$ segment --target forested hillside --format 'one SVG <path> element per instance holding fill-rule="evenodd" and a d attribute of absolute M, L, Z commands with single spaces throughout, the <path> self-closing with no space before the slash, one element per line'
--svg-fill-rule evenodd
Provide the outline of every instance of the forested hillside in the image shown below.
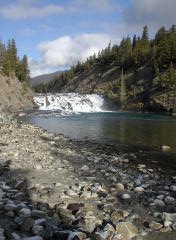
<path fill-rule="evenodd" d="M 9 39 L 7 46 L 1 42 L 0 43 L 0 82 L 1 86 L 0 89 L 0 105 L 3 110 L 8 111 L 14 111 L 22 109 L 28 109 L 32 107 L 33 105 L 32 97 L 33 93 L 30 87 L 29 78 L 29 73 L 27 57 L 25 54 L 21 60 L 18 55 L 16 44 L 14 39 L 10 40 Z"/>
<path fill-rule="evenodd" d="M 115 101 L 119 107 L 126 109 L 133 109 L 157 111 L 175 111 L 176 99 L 176 76 L 175 72 L 176 58 L 176 27 L 174 24 L 170 29 L 160 28 L 153 39 L 149 39 L 148 27 L 144 26 L 141 37 L 134 35 L 133 40 L 129 37 L 123 38 L 119 45 L 117 44 L 111 46 L 110 42 L 108 47 L 97 54 L 90 57 L 83 63 L 79 62 L 68 71 L 63 73 L 57 78 L 45 85 L 39 85 L 35 90 L 39 92 L 80 92 L 85 93 L 96 92 L 106 94 Z"/>

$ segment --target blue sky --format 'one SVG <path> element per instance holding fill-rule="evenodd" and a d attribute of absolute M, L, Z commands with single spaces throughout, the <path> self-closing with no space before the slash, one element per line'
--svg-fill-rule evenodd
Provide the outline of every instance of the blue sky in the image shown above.
<path fill-rule="evenodd" d="M 151 37 L 157 29 L 163 25 L 169 27 L 176 22 L 175 14 L 176 4 L 176 0 L 85 0 L 0 0 L 0 35 L 3 42 L 7 42 L 8 39 L 14 37 L 17 44 L 19 55 L 27 54 L 29 58 L 29 63 L 32 76 L 67 68 L 72 64 L 79 60 L 83 61 L 89 56 L 103 48 L 108 44 L 110 40 L 113 42 L 119 42 L 122 37 L 128 35 L 132 36 L 135 33 L 140 34 L 144 25 L 147 24 L 149 27 Z"/>

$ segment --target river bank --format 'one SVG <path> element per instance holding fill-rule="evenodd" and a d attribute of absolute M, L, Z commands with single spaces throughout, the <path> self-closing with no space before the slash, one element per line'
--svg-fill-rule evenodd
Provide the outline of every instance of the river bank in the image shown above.
<path fill-rule="evenodd" d="M 16 119 L 1 119 L 0 129 L 0 224 L 2 237 L 9 239 L 32 239 L 36 240 L 45 239 L 110 239 L 120 239 L 125 240 L 134 238 L 139 239 L 176 239 L 176 210 L 175 206 L 176 192 L 176 176 L 172 173 L 168 175 L 163 173 L 163 169 L 158 167 L 156 163 L 153 165 L 145 163 L 138 158 L 141 156 L 136 153 L 125 153 L 117 149 L 113 152 L 108 145 L 100 147 L 98 144 L 91 142 L 80 142 L 67 139 L 62 135 L 51 134 L 35 126 L 23 123 L 19 123 Z"/>

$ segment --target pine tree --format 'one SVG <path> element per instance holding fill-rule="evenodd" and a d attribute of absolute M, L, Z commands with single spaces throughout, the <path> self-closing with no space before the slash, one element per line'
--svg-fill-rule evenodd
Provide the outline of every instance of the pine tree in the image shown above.
<path fill-rule="evenodd" d="M 124 79 L 124 74 L 123 69 L 122 67 L 121 76 L 121 82 L 120 91 L 120 95 L 121 107 L 122 109 L 126 107 L 126 87 Z"/>
<path fill-rule="evenodd" d="M 3 64 L 5 57 L 6 50 L 5 46 L 1 41 L 0 39 L 0 69 L 3 65 Z"/>
<path fill-rule="evenodd" d="M 148 32 L 148 28 L 146 24 L 143 29 L 142 40 L 143 41 L 148 41 L 149 39 Z"/>
<path fill-rule="evenodd" d="M 176 76 L 174 67 L 172 62 L 171 62 L 169 67 L 168 74 L 168 84 L 171 86 L 175 85 L 176 81 Z"/>
<path fill-rule="evenodd" d="M 135 49 L 137 40 L 136 39 L 136 33 L 133 38 L 132 47 L 133 51 Z"/>
<path fill-rule="evenodd" d="M 19 63 L 17 69 L 17 76 L 20 81 L 27 84 L 28 86 L 29 84 L 29 71 L 27 57 L 25 54 L 22 59 Z"/>
<path fill-rule="evenodd" d="M 13 38 L 11 42 L 10 55 L 10 59 L 12 71 L 16 73 L 17 68 L 19 61 L 19 59 L 17 53 L 17 49 L 15 39 Z"/>

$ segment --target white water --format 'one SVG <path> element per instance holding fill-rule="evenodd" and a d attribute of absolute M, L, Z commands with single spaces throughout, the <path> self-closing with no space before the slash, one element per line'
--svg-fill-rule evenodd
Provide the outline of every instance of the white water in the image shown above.
<path fill-rule="evenodd" d="M 34 97 L 34 102 L 38 105 L 40 110 L 59 111 L 62 115 L 66 114 L 79 113 L 98 112 L 102 112 L 106 110 L 103 110 L 104 99 L 102 96 L 95 94 L 87 94 L 67 93 L 62 93 L 60 94 L 44 94 L 46 95 L 41 94 Z"/>

